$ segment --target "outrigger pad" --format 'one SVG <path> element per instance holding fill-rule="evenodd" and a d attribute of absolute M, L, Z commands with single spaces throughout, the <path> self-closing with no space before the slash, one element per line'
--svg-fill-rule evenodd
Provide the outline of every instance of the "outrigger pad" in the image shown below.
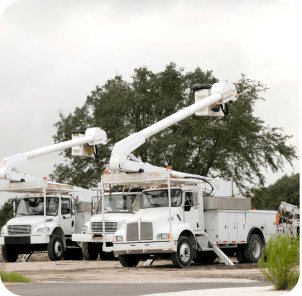
<path fill-rule="evenodd" d="M 192 87 L 192 91 L 195 92 L 199 90 L 206 89 L 210 89 L 212 88 L 212 84 L 194 84 Z"/>

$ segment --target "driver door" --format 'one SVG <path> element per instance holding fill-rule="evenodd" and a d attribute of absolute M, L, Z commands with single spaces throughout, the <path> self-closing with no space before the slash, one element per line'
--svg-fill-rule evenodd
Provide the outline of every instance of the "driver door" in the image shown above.
<path fill-rule="evenodd" d="M 72 215 L 72 203 L 70 198 L 63 198 L 62 196 L 61 201 L 61 226 L 63 230 L 65 235 L 71 235 L 73 232 L 74 234 L 75 224 L 75 215 Z"/>
<path fill-rule="evenodd" d="M 199 208 L 195 209 L 193 205 L 193 192 L 189 191 L 185 191 L 184 194 L 184 217 L 185 223 L 189 223 L 191 225 L 192 229 L 196 231 L 201 229 L 200 216 L 200 212 Z"/>

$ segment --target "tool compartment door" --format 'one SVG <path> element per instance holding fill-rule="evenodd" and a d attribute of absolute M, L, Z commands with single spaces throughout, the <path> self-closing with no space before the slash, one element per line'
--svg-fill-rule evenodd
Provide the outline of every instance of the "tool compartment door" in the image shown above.
<path fill-rule="evenodd" d="M 218 211 L 217 215 L 218 219 L 218 239 L 219 243 L 224 243 L 228 242 L 228 219 L 227 212 L 222 212 Z"/>

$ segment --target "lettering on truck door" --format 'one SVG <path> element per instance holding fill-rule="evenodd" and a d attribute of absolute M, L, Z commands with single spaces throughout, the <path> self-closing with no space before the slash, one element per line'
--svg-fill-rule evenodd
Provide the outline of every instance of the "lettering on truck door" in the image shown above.
<path fill-rule="evenodd" d="M 193 193 L 189 191 L 185 191 L 184 194 L 184 218 L 185 222 L 190 224 L 193 230 L 199 230 L 201 229 L 200 216 L 200 212 L 199 208 L 195 209 L 193 205 Z"/>

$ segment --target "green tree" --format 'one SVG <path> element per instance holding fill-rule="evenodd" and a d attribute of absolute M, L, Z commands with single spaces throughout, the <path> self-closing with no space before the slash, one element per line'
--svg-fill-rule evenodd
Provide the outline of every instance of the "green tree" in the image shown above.
<path fill-rule="evenodd" d="M 266 86 L 260 82 L 256 82 L 242 75 L 239 81 L 235 83 L 238 93 L 247 90 L 246 97 L 229 104 L 230 113 L 222 118 L 197 117 L 193 115 L 153 136 L 134 152 L 135 156 L 146 162 L 159 166 L 171 165 L 174 170 L 207 176 L 212 174 L 233 175 L 237 185 L 243 189 L 249 184 L 253 186 L 264 186 L 265 178 L 261 172 L 261 168 L 270 168 L 275 172 L 282 168 L 284 160 L 291 164 L 293 159 L 297 158 L 294 147 L 285 144 L 290 136 L 282 134 L 282 129 L 267 127 L 261 119 L 253 116 L 253 110 L 257 100 L 262 99 L 261 94 L 267 90 Z M 211 71 L 204 71 L 198 67 L 193 72 L 185 72 L 183 68 L 177 68 L 174 63 L 169 63 L 162 72 L 154 73 L 145 67 L 135 69 L 130 83 L 118 76 L 109 80 L 101 87 L 97 86 L 95 90 L 88 96 L 84 106 L 66 116 L 60 111 L 60 120 L 55 125 L 57 133 L 54 137 L 55 143 L 71 139 L 71 130 L 78 127 L 85 130 L 89 127 L 97 126 L 101 127 L 106 131 L 109 140 L 107 146 L 99 146 L 99 159 L 79 159 L 71 157 L 71 150 L 62 151 L 66 163 L 55 165 L 54 171 L 51 177 L 57 181 L 87 187 L 99 179 L 109 160 L 112 147 L 118 141 L 135 132 L 139 131 L 189 105 L 194 104 L 194 94 L 190 87 L 197 83 L 203 83 L 212 84 L 218 82 Z"/>
<path fill-rule="evenodd" d="M 252 190 L 252 206 L 260 210 L 264 209 L 271 210 L 277 210 L 280 205 L 282 201 L 295 205 L 299 207 L 300 191 L 300 175 L 298 172 L 297 174 L 293 174 L 289 176 L 285 175 L 274 183 L 266 188 L 261 188 Z"/>
<path fill-rule="evenodd" d="M 15 198 L 11 198 L 9 199 L 1 206 L 0 211 L 0 228 L 2 228 L 7 222 L 9 220 L 12 218 L 13 218 L 13 202 L 15 202 L 16 206 L 16 212 L 19 204 L 20 198 L 16 197 Z"/>

